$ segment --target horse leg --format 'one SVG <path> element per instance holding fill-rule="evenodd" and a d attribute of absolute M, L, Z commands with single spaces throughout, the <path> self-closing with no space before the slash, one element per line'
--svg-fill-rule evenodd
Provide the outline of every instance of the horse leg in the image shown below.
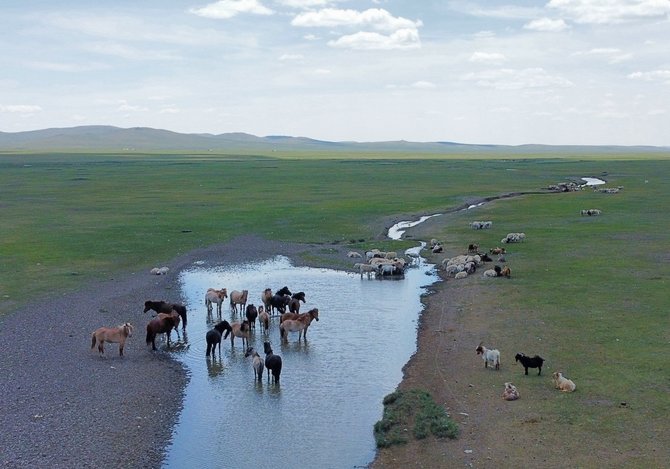
<path fill-rule="evenodd" d="M 101 339 L 98 343 L 98 350 L 100 355 L 103 356 L 104 356 L 104 341 L 102 340 Z"/>
<path fill-rule="evenodd" d="M 119 342 L 119 352 L 121 357 L 123 357 L 123 353 L 125 342 L 123 340 Z"/>

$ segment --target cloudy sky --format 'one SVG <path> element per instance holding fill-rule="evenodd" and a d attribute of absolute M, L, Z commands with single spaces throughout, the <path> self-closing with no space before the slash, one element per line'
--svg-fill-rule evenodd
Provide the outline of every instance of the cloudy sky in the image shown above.
<path fill-rule="evenodd" d="M 125 127 L 145 126 L 189 133 L 248 132 L 259 136 L 288 135 L 335 141 L 370 141 L 397 140 L 508 144 L 569 144 L 670 145 L 670 0 L 198 0 L 1 0 L 0 15 L 0 131 L 7 132 L 95 124 Z"/>

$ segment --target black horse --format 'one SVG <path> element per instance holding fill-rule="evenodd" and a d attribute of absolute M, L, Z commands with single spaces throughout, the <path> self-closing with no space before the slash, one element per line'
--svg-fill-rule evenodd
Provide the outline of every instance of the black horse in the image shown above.
<path fill-rule="evenodd" d="M 219 355 L 221 355 L 221 348 L 222 334 L 225 332 L 223 339 L 226 339 L 232 330 L 231 326 L 225 319 L 214 326 L 214 328 L 210 330 L 206 333 L 206 341 L 207 343 L 206 356 L 209 357 L 211 353 L 215 355 L 215 350 L 218 344 L 219 351 Z"/>
<path fill-rule="evenodd" d="M 301 291 L 296 293 L 292 295 L 291 299 L 288 305 L 290 312 L 295 313 L 299 313 L 300 307 L 300 302 L 305 303 L 306 301 L 305 297 L 305 293 Z"/>
<path fill-rule="evenodd" d="M 265 341 L 264 344 L 264 351 L 266 355 L 265 362 L 265 366 L 268 372 L 268 381 L 270 378 L 270 373 L 272 373 L 274 383 L 279 384 L 280 376 L 282 368 L 282 358 L 278 355 L 274 355 L 271 346 L 269 342 Z"/>
<path fill-rule="evenodd" d="M 272 308 L 277 310 L 281 314 L 285 313 L 288 305 L 291 299 L 289 295 L 274 294 L 271 299 L 270 302 Z"/>
<path fill-rule="evenodd" d="M 155 301 L 147 300 L 145 302 L 144 313 L 149 312 L 147 311 L 152 310 L 158 313 L 164 313 L 169 314 L 173 310 L 177 312 L 180 316 L 182 321 L 182 329 L 185 330 L 187 323 L 187 311 L 185 306 L 180 304 L 173 303 L 169 303 L 164 301 Z"/>

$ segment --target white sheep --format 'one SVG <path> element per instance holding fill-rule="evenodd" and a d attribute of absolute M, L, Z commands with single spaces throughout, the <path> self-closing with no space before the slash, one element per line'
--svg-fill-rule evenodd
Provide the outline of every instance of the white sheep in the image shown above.
<path fill-rule="evenodd" d="M 456 279 L 462 279 L 467 277 L 468 275 L 469 274 L 465 271 L 461 271 L 457 273 L 456 273 L 454 277 Z"/>
<path fill-rule="evenodd" d="M 484 277 L 497 277 L 498 275 L 498 273 L 493 269 L 487 269 L 483 274 Z"/>
<path fill-rule="evenodd" d="M 560 371 L 558 371 L 553 373 L 553 382 L 555 387 L 563 392 L 574 392 L 576 388 L 575 383 L 571 380 L 564 377 Z"/>
<path fill-rule="evenodd" d="M 350 258 L 362 258 L 362 256 L 360 253 L 353 251 L 351 251 L 346 255 Z"/>
<path fill-rule="evenodd" d="M 501 243 L 517 243 L 522 242 L 524 241 L 526 236 L 525 233 L 508 233 L 505 237 L 501 239 Z"/>
<path fill-rule="evenodd" d="M 371 276 L 376 270 L 376 266 L 371 264 L 360 263 L 356 263 L 355 265 L 354 263 L 354 269 L 358 270 L 360 273 L 361 278 L 363 278 L 363 274 L 366 273 L 368 278 L 371 278 Z"/>
<path fill-rule="evenodd" d="M 499 370 L 500 366 L 500 352 L 496 349 L 488 349 L 481 343 L 476 349 L 476 354 L 481 354 L 483 359 L 485 362 L 485 368 L 488 368 L 489 364 L 497 370 Z"/>

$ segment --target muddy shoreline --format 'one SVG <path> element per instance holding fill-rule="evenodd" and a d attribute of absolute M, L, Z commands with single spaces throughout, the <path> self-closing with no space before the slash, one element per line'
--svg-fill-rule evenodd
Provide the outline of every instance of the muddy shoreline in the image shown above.
<path fill-rule="evenodd" d="M 254 236 L 243 236 L 222 244 L 195 250 L 161 264 L 171 268 L 166 276 L 149 275 L 150 265 L 141 271 L 123 273 L 105 281 L 86 284 L 76 291 L 22 306 L 0 320 L 0 392 L 3 402 L 0 424 L 0 466 L 13 468 L 42 467 L 62 468 L 111 466 L 116 467 L 160 467 L 182 405 L 183 392 L 188 381 L 188 371 L 167 353 L 149 351 L 144 342 L 144 328 L 151 315 L 142 313 L 144 301 L 161 299 L 180 303 L 178 273 L 200 260 L 210 265 L 256 261 L 279 255 L 291 258 L 294 264 L 314 267 L 326 265 L 342 267 L 348 249 L 342 246 L 286 243 L 262 239 Z M 135 325 L 135 333 L 126 344 L 124 358 L 119 358 L 117 344 L 106 344 L 106 359 L 90 349 L 92 331 L 101 326 L 115 326 L 127 321 Z M 307 255 L 318 250 L 318 261 Z"/>

